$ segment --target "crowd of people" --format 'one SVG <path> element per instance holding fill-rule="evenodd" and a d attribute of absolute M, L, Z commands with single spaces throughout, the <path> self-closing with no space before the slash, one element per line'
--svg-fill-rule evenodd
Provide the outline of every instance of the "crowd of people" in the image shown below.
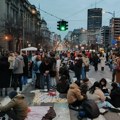
<path fill-rule="evenodd" d="M 32 83 L 31 83 L 34 87 L 36 89 L 45 89 L 46 85 L 47 87 L 47 92 L 48 92 L 52 89 L 56 90 L 61 94 L 66 94 L 67 96 L 68 104 L 71 106 L 79 107 L 84 99 L 91 99 L 95 101 L 99 108 L 104 107 L 109 107 L 111 108 L 120 107 L 120 102 L 119 104 L 120 96 L 120 62 L 120 53 L 111 52 L 109 53 L 110 54 L 101 52 L 79 51 L 63 51 L 59 52 L 49 51 L 50 52 L 43 51 L 39 51 L 39 50 L 36 52 L 26 52 L 22 51 L 21 53 L 16 51 L 17 52 L 12 52 L 4 54 L 0 56 L 0 96 L 3 96 L 3 88 L 5 88 L 5 96 L 8 95 L 8 87 L 12 87 L 14 91 L 18 92 L 18 86 L 19 88 L 19 92 L 20 94 L 23 89 L 23 85 L 26 85 L 29 77 L 32 77 Z M 87 72 L 89 72 L 90 68 L 92 65 L 97 73 L 98 69 L 98 65 L 99 63 L 101 67 L 101 71 L 104 71 L 104 68 L 108 65 L 109 68 L 112 73 L 112 81 L 111 79 L 112 84 L 111 85 L 112 89 L 108 89 L 107 86 L 107 82 L 105 78 L 101 78 L 100 82 L 96 80 L 95 84 L 90 83 L 89 78 L 87 78 Z M 69 71 L 70 71 L 74 72 L 75 76 L 74 75 L 75 79 L 74 83 L 70 76 Z M 23 96 L 15 95 L 14 97 L 23 98 L 21 99 L 25 98 Z M 1 106 L 0 110 L 4 110 Z M 8 110 L 7 107 L 6 110 Z"/>

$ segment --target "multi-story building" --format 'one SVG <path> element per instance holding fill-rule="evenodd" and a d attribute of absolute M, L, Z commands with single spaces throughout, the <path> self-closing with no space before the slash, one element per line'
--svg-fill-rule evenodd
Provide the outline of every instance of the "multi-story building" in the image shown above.
<path fill-rule="evenodd" d="M 111 37 L 110 35 L 111 42 L 113 40 L 115 40 L 119 41 L 120 39 L 120 18 L 112 18 L 110 21 L 110 33 Z"/>
<path fill-rule="evenodd" d="M 83 44 L 87 44 L 87 30 L 86 30 L 82 28 L 80 29 L 74 29 L 71 36 L 71 40 L 75 43 L 74 44 L 78 45 Z"/>
<path fill-rule="evenodd" d="M 102 8 L 94 8 L 92 9 L 88 9 L 88 15 L 87 24 L 88 38 L 89 38 L 88 41 L 89 44 L 96 44 L 96 32 L 99 31 L 102 26 Z"/>
<path fill-rule="evenodd" d="M 70 41 L 71 41 L 72 31 L 69 31 L 65 37 L 64 39 Z"/>
<path fill-rule="evenodd" d="M 30 4 L 28 0 L 0 0 L 0 35 L 0 48 L 3 49 L 12 51 L 16 50 L 20 50 L 22 48 L 27 46 L 27 43 L 31 43 L 31 45 L 35 46 L 35 42 L 39 35 L 40 27 L 40 12 L 38 11 L 37 10 L 35 6 Z"/>
<path fill-rule="evenodd" d="M 103 26 L 101 29 L 101 45 L 102 43 L 103 47 L 105 47 L 105 48 L 109 46 L 111 42 L 110 39 L 110 27 L 108 26 Z"/>
<path fill-rule="evenodd" d="M 41 48 L 46 49 L 50 49 L 51 43 L 50 39 L 51 41 L 50 37 L 51 39 L 51 33 L 47 26 L 47 22 L 43 19 L 41 21 L 41 26 L 40 31 L 41 41 L 37 41 L 39 42 L 38 45 L 40 44 Z"/>
<path fill-rule="evenodd" d="M 100 8 L 95 8 L 91 9 L 88 9 L 88 15 L 87 28 L 88 31 L 95 31 L 101 28 L 102 24 L 102 9 Z"/>

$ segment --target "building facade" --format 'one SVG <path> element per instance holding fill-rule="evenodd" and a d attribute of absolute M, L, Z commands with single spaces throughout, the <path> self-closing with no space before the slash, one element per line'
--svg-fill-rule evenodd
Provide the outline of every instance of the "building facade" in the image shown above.
<path fill-rule="evenodd" d="M 109 46 L 111 42 L 110 39 L 110 27 L 108 26 L 103 26 L 101 29 L 101 45 L 102 43 L 104 48 L 105 48 Z"/>
<path fill-rule="evenodd" d="M 120 18 L 112 18 L 110 21 L 110 27 L 111 31 L 110 29 L 111 37 L 111 41 L 112 39 L 119 40 L 120 34 Z"/>
<path fill-rule="evenodd" d="M 0 36 L 0 49 L 2 49 L 12 51 L 19 50 L 22 48 L 27 47 L 27 46 L 29 42 L 32 46 L 36 46 L 35 45 L 36 40 L 39 35 L 40 29 L 40 20 L 41 22 L 40 12 L 38 11 L 37 10 L 35 6 L 30 4 L 28 0 L 0 0 Z"/>
<path fill-rule="evenodd" d="M 51 38 L 50 40 L 51 36 L 51 33 L 47 26 L 47 22 L 43 19 L 41 21 L 40 36 L 41 37 L 39 42 L 38 45 L 40 44 L 41 48 L 44 49 L 50 49 L 51 47 Z"/>
<path fill-rule="evenodd" d="M 102 8 L 95 8 L 91 9 L 88 9 L 88 13 L 87 24 L 88 38 L 88 44 L 96 44 L 96 33 L 98 33 L 98 32 L 102 26 Z"/>
<path fill-rule="evenodd" d="M 90 31 L 95 31 L 101 28 L 102 24 L 102 8 L 94 8 L 92 9 L 88 9 L 88 17 L 87 21 L 88 19 L 87 24 L 87 30 Z"/>
<path fill-rule="evenodd" d="M 87 44 L 87 30 L 86 30 L 82 28 L 78 29 L 74 29 L 71 36 L 71 40 L 77 45 L 83 44 Z"/>

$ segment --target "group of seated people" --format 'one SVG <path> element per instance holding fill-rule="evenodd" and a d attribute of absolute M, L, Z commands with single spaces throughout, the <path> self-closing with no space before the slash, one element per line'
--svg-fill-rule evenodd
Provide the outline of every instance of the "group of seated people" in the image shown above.
<path fill-rule="evenodd" d="M 95 101 L 99 108 L 119 108 L 120 106 L 120 88 L 116 82 L 112 83 L 110 88 L 107 87 L 107 83 L 106 79 L 103 78 L 99 81 L 94 82 L 92 86 L 92 84 L 89 80 L 88 78 L 84 79 L 79 82 L 76 80 L 76 81 L 71 83 L 71 84 L 69 83 L 65 76 L 62 76 L 60 80 L 57 85 L 57 88 L 58 92 L 59 92 L 63 94 L 64 92 L 67 96 L 67 99 L 69 106 L 78 107 L 81 105 L 82 101 L 84 101 L 86 99 L 91 99 Z"/>

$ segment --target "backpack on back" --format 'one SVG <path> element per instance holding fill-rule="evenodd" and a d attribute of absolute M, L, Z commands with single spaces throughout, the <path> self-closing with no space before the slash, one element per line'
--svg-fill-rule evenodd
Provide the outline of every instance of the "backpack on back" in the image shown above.
<path fill-rule="evenodd" d="M 100 114 L 99 108 L 98 107 L 94 100 L 85 100 L 84 102 L 83 100 L 82 107 L 86 115 L 86 117 L 93 119 L 98 117 Z"/>
<path fill-rule="evenodd" d="M 33 71 L 38 71 L 39 69 L 38 64 L 37 66 L 37 62 L 33 63 Z"/>

